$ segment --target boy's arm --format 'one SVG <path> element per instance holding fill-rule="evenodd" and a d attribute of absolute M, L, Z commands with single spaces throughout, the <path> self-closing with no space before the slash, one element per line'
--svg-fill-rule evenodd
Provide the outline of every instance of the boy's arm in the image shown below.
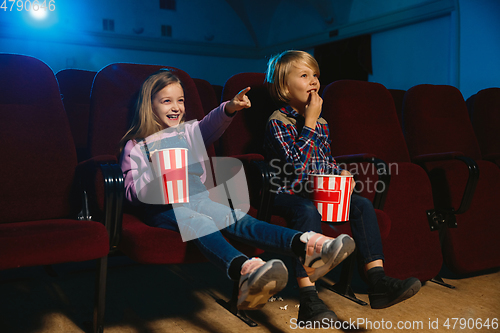
<path fill-rule="evenodd" d="M 344 171 L 337 163 L 333 156 L 332 157 L 331 147 L 330 132 L 329 128 L 326 124 L 325 127 L 325 133 L 326 139 L 324 140 L 318 140 L 317 145 L 321 151 L 323 151 L 324 155 L 327 156 L 327 159 L 331 169 L 335 170 L 335 174 L 341 174 L 342 171 Z"/>
<path fill-rule="evenodd" d="M 290 129 L 283 122 L 273 119 L 268 122 L 266 137 L 267 135 L 267 146 L 273 151 L 273 156 L 278 158 L 282 161 L 294 167 L 294 171 L 300 173 L 305 171 L 315 148 L 322 151 L 327 158 L 328 167 L 325 165 L 325 171 L 334 169 L 336 173 L 340 174 L 341 170 L 331 155 L 330 148 L 321 141 L 317 133 L 305 125 L 296 138 Z"/>
<path fill-rule="evenodd" d="M 279 158 L 283 162 L 293 166 L 295 170 L 300 169 L 304 170 L 309 162 L 313 150 L 315 146 L 316 134 L 313 130 L 306 126 L 304 126 L 301 132 L 295 139 L 290 129 L 282 122 L 273 118 L 268 124 L 266 136 L 267 134 L 268 145 L 272 150 L 274 156 Z"/>

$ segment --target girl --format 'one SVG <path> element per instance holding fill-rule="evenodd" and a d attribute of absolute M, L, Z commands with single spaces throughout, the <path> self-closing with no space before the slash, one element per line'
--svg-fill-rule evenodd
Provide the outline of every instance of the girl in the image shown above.
<path fill-rule="evenodd" d="M 274 203 L 273 212 L 286 218 L 289 225 L 296 230 L 311 230 L 321 231 L 321 216 L 305 191 L 309 172 L 321 174 L 336 174 L 349 175 L 348 170 L 341 170 L 331 155 L 328 123 L 320 116 L 322 109 L 322 100 L 318 93 L 320 88 L 318 63 L 309 53 L 301 51 L 285 51 L 269 60 L 266 78 L 270 94 L 285 106 L 272 114 L 267 125 L 265 145 L 268 159 L 274 159 L 295 169 L 278 190 Z M 369 297 L 371 307 L 378 309 L 391 306 L 412 296 L 420 289 L 421 283 L 417 278 L 409 278 L 403 281 L 386 276 L 383 267 L 384 258 L 378 225 L 373 206 L 369 200 L 353 193 L 351 197 L 350 223 L 354 239 L 361 255 L 369 283 Z M 318 298 L 314 284 L 301 265 L 297 265 L 296 270 L 297 279 L 301 293 L 301 300 L 298 321 L 320 321 L 324 318 L 336 318 L 335 314 Z M 355 184 L 354 179 L 351 185 L 351 194 Z"/>
<path fill-rule="evenodd" d="M 142 85 L 132 126 L 121 141 L 122 152 L 120 162 L 124 174 L 126 197 L 131 203 L 145 205 L 147 223 L 151 226 L 179 231 L 185 240 L 192 239 L 204 255 L 214 264 L 224 270 L 229 278 L 239 282 L 240 291 L 237 304 L 239 309 L 258 309 L 264 306 L 270 296 L 282 290 L 286 286 L 288 273 L 283 261 L 273 260 L 265 262 L 259 258 L 249 259 L 229 244 L 223 236 L 266 250 L 278 252 L 300 258 L 313 280 L 320 278 L 354 251 L 354 242 L 349 236 L 343 235 L 334 239 L 312 232 L 303 233 L 262 222 L 237 210 L 231 210 L 226 206 L 212 201 L 204 184 L 206 180 L 206 171 L 203 163 L 206 155 L 205 147 L 220 137 L 237 111 L 251 106 L 246 94 L 250 88 L 244 89 L 230 101 L 223 103 L 208 114 L 200 121 L 185 122 L 184 92 L 181 81 L 170 71 L 162 70 L 151 75 Z M 188 167 L 189 203 L 166 205 L 157 204 L 154 192 L 153 172 L 148 161 L 155 153 L 155 149 L 168 148 L 188 148 Z"/>

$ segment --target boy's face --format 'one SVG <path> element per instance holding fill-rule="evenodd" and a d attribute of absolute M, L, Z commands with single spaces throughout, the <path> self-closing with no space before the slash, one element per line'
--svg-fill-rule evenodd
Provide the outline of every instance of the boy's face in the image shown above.
<path fill-rule="evenodd" d="M 302 110 L 310 102 L 310 93 L 313 91 L 319 92 L 320 84 L 317 73 L 303 62 L 294 62 L 291 67 L 286 79 L 286 88 L 290 98 L 289 105 L 298 110 Z"/>
<path fill-rule="evenodd" d="M 158 117 L 164 128 L 174 127 L 180 124 L 185 115 L 184 94 L 183 89 L 180 84 L 176 83 L 168 85 L 158 92 L 152 97 L 152 107 L 153 111 Z"/>

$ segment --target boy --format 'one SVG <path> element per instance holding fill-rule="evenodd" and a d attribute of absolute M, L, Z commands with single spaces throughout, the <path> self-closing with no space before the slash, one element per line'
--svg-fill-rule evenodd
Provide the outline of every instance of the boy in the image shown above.
<path fill-rule="evenodd" d="M 328 124 L 320 116 L 322 108 L 322 100 L 318 93 L 320 87 L 319 78 L 319 67 L 315 59 L 308 53 L 301 51 L 286 51 L 275 56 L 269 61 L 266 77 L 271 96 L 286 105 L 272 114 L 267 124 L 265 147 L 268 159 L 272 162 L 279 161 L 281 167 L 285 169 L 282 186 L 278 188 L 272 212 L 285 218 L 289 227 L 297 230 L 321 232 L 321 216 L 308 196 L 306 183 L 309 173 L 350 175 L 347 170 L 341 170 L 331 155 Z M 353 193 L 351 199 L 350 223 L 354 240 L 361 256 L 368 281 L 370 305 L 375 309 L 386 308 L 409 298 L 419 291 L 421 284 L 417 278 L 409 278 L 403 281 L 386 276 L 383 267 L 384 258 L 379 230 L 374 208 L 369 200 Z M 300 306 L 298 321 L 320 321 L 325 318 L 337 320 L 335 313 L 329 309 L 318 296 L 314 284 L 308 277 L 303 267 L 298 263 L 296 267 L 296 276 L 300 291 Z M 351 194 L 355 184 L 353 179 L 351 186 Z"/>

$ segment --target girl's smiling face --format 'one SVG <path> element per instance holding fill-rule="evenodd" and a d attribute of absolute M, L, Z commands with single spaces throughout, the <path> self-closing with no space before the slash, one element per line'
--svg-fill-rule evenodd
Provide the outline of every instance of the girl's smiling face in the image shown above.
<path fill-rule="evenodd" d="M 308 103 L 309 105 L 311 91 L 319 92 L 320 84 L 317 73 L 303 62 L 294 62 L 286 78 L 286 87 L 290 100 L 288 104 L 298 111 L 303 110 Z"/>
<path fill-rule="evenodd" d="M 164 128 L 179 126 L 185 115 L 184 94 L 183 89 L 181 85 L 177 83 L 173 83 L 166 86 L 152 97 L 152 107 L 154 114 L 156 114 Z"/>

